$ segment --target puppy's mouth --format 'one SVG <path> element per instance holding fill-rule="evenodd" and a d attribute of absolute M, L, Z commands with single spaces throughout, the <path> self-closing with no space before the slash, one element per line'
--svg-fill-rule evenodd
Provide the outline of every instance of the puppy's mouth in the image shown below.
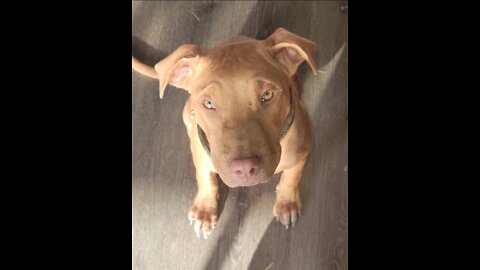
<path fill-rule="evenodd" d="M 265 176 L 243 177 L 237 177 L 228 175 L 224 173 L 223 174 L 221 170 L 217 170 L 218 173 L 223 182 L 228 186 L 232 188 L 236 187 L 247 186 L 252 186 L 265 183 L 269 181 L 273 175 L 271 176 Z"/>

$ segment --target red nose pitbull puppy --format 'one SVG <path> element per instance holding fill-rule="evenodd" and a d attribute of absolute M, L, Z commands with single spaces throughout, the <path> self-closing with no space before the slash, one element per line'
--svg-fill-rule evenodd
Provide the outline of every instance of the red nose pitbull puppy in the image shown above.
<path fill-rule="evenodd" d="M 285 226 L 294 225 L 300 215 L 302 207 L 299 189 L 299 182 L 313 143 L 312 129 L 306 109 L 300 98 L 300 87 L 296 75 L 297 69 L 302 62 L 306 61 L 316 76 L 317 70 L 313 55 L 316 47 L 315 43 L 280 28 L 263 41 L 241 36 L 237 36 L 214 48 L 206 50 L 193 45 L 182 45 L 170 55 L 156 64 L 154 68 L 143 64 L 132 57 L 132 69 L 158 80 L 161 99 L 167 84 L 186 90 L 191 94 L 184 107 L 183 118 L 188 133 L 193 160 L 195 166 L 198 190 L 190 209 L 188 218 L 195 223 L 194 227 L 198 237 L 201 230 L 206 239 L 217 222 L 217 202 L 219 193 L 217 174 L 228 187 L 250 186 L 266 182 L 275 174 L 283 172 L 276 190 L 276 201 L 273 208 L 273 215 Z"/>

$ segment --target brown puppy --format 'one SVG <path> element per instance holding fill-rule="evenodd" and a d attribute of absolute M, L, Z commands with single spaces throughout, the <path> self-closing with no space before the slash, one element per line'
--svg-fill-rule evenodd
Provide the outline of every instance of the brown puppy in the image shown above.
<path fill-rule="evenodd" d="M 198 237 L 201 229 L 205 239 L 217 223 L 217 207 L 218 191 L 217 174 L 229 187 L 248 186 L 266 182 L 275 174 L 283 172 L 279 183 L 276 188 L 277 196 L 273 211 L 275 217 L 286 227 L 297 222 L 302 206 L 298 187 L 304 166 L 312 147 L 312 132 L 308 114 L 300 98 L 300 91 L 296 75 L 297 69 L 302 62 L 306 61 L 316 76 L 317 70 L 313 55 L 316 47 L 315 43 L 293 34 L 282 28 L 279 28 L 265 40 L 257 40 L 241 36 L 236 36 L 215 48 L 203 50 L 194 45 L 182 45 L 170 55 L 155 65 L 154 69 L 141 63 L 132 56 L 132 68 L 141 73 L 159 80 L 161 99 L 167 84 L 187 90 L 191 94 L 184 107 L 183 118 L 188 132 L 198 186 L 198 190 L 189 212 L 189 220 L 195 222 L 195 231 Z"/>

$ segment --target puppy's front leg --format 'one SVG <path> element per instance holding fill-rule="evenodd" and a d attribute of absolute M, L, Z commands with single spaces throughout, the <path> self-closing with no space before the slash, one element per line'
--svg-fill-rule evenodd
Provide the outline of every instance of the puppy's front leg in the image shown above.
<path fill-rule="evenodd" d="M 279 183 L 276 187 L 276 201 L 274 205 L 273 212 L 274 216 L 288 229 L 288 228 L 291 223 L 293 227 L 298 219 L 301 213 L 302 206 L 301 201 L 299 190 L 299 183 L 301 179 L 303 173 L 303 169 L 306 163 L 307 159 L 303 159 L 294 166 L 292 168 L 288 169 L 283 172 Z"/>
<path fill-rule="evenodd" d="M 217 203 L 219 195 L 218 182 L 216 173 L 212 171 L 213 166 L 208 155 L 207 155 L 199 142 L 198 135 L 195 133 L 191 133 L 191 146 L 193 161 L 196 168 L 196 177 L 198 190 L 190 208 L 188 216 L 191 223 L 195 222 L 194 229 L 198 237 L 200 236 L 200 229 L 203 233 L 203 237 L 206 239 L 217 222 Z"/>
<path fill-rule="evenodd" d="M 199 169 L 197 166 L 196 174 L 198 190 L 190 208 L 188 217 L 191 223 L 194 222 L 194 229 L 198 237 L 200 236 L 200 229 L 203 233 L 203 237 L 206 239 L 213 229 L 217 221 L 217 202 L 219 194 L 218 191 L 218 184 L 216 176 L 216 173 L 211 172 L 208 168 L 202 168 L 201 165 Z"/>

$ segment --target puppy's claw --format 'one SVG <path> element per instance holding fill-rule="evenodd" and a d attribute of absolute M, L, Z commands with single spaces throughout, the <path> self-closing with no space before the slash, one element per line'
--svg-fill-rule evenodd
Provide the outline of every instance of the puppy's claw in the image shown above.
<path fill-rule="evenodd" d="M 292 209 L 291 212 L 291 223 L 295 224 L 297 222 L 298 218 L 298 212 L 294 209 Z"/>
<path fill-rule="evenodd" d="M 202 223 L 201 221 L 196 221 L 194 226 L 194 230 L 198 238 L 199 236 L 200 238 L 200 230 Z"/>

